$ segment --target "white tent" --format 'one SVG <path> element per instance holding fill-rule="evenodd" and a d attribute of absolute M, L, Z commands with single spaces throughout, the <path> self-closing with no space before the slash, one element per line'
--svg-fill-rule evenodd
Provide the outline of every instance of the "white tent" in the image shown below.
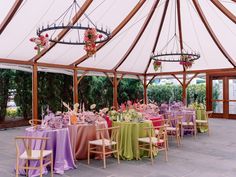
<path fill-rule="evenodd" d="M 38 1 L 30 0 L 2 0 L 0 3 L 0 63 L 15 63 L 19 69 L 19 64 L 29 64 L 36 58 L 40 66 L 48 66 L 45 64 L 59 64 L 54 68 L 68 66 L 69 69 L 77 66 L 79 70 L 89 70 L 95 73 L 100 71 L 112 73 L 114 70 L 121 73 L 138 74 L 149 74 L 156 73 L 149 62 L 158 31 L 162 25 L 159 39 L 154 51 L 158 53 L 173 35 L 177 25 L 177 34 L 182 34 L 183 41 L 201 54 L 201 58 L 195 62 L 193 66 L 190 70 L 203 70 L 225 68 L 234 68 L 236 61 L 236 52 L 235 48 L 236 44 L 236 4 L 235 0 L 142 0 L 130 0 L 126 1 L 122 0 L 77 0 L 81 7 L 87 3 L 89 7 L 84 11 L 94 23 L 103 25 L 108 27 L 112 33 L 111 39 L 97 51 L 96 57 L 87 58 L 83 46 L 78 46 L 58 44 L 47 50 L 45 54 L 38 57 L 33 49 L 34 44 L 29 41 L 30 38 L 36 36 L 36 29 L 41 25 L 53 21 L 64 12 L 72 2 L 72 0 L 42 0 Z M 176 63 L 164 63 L 162 69 L 162 73 L 169 72 L 182 71 L 183 67 Z M 201 12 L 214 34 L 209 35 L 209 30 L 204 24 L 200 16 Z M 64 36 L 68 38 L 76 38 L 76 33 L 70 31 Z M 79 18 L 78 22 L 83 22 L 84 14 Z M 161 23 L 164 13 L 165 14 L 164 23 Z M 179 9 L 180 21 L 178 18 L 178 8 Z M 120 28 L 121 24 L 125 25 Z"/>

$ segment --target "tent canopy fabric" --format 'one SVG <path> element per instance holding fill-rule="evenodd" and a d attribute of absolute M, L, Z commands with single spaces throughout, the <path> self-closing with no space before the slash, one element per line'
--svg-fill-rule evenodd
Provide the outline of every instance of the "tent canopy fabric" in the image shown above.
<path fill-rule="evenodd" d="M 82 68 L 91 68 L 90 74 L 99 75 L 98 70 L 105 70 L 122 72 L 146 74 L 155 73 L 152 65 L 153 61 L 149 62 L 152 52 L 156 53 L 161 50 L 175 33 L 179 36 L 182 35 L 183 42 L 200 53 L 201 58 L 195 62 L 190 70 L 202 70 L 228 68 L 233 68 L 235 67 L 229 59 L 236 63 L 236 52 L 235 48 L 236 44 L 236 2 L 232 0 L 134 0 L 124 1 L 114 0 L 96 0 L 91 2 L 85 12 L 94 23 L 109 28 L 112 33 L 117 28 L 132 11 L 137 6 L 141 6 L 137 11 L 118 33 L 113 36 L 106 44 L 99 49 L 94 57 L 87 58 L 83 46 L 78 46 L 57 44 L 36 61 L 39 63 L 45 63 L 63 65 Z M 36 30 L 40 25 L 55 21 L 69 6 L 73 0 L 41 0 L 39 1 L 23 0 L 15 11 L 12 17 L 0 35 L 0 63 L 6 63 L 10 60 L 29 62 L 36 56 L 34 45 L 29 39 L 36 36 Z M 2 0 L 0 3 L 0 30 L 7 17 L 18 0 Z M 183 71 L 183 67 L 177 63 L 163 63 L 162 70 L 157 72 L 168 72 Z M 224 49 L 218 46 L 210 34 L 200 16 L 196 5 L 199 5 L 200 9 L 218 41 Z M 71 30 L 64 37 L 70 39 L 76 38 L 77 33 Z M 77 0 L 81 7 L 90 0 Z M 79 18 L 78 22 L 85 23 L 85 13 Z M 154 46 L 159 29 L 160 33 L 155 49 Z M 62 71 L 50 68 L 46 71 L 58 72 Z M 179 1 L 180 19 L 178 21 L 178 3 Z M 222 50 L 225 50 L 229 57 L 226 56 Z M 19 64 L 13 66 L 19 69 Z M 7 66 L 6 64 L 2 64 L 1 67 Z M 161 22 L 164 15 L 163 25 Z M 229 15 L 225 14 L 226 10 Z M 181 32 L 179 27 L 181 25 Z"/>

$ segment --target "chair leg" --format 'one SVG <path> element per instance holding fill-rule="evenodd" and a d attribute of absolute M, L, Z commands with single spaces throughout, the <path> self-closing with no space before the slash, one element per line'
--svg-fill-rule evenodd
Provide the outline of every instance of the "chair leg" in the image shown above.
<path fill-rule="evenodd" d="M 207 124 L 208 132 L 208 136 L 210 136 L 210 134 L 209 123 Z"/>
<path fill-rule="evenodd" d="M 168 161 L 167 146 L 165 142 L 164 146 L 165 148 L 165 160 Z"/>
<path fill-rule="evenodd" d="M 18 177 L 19 173 L 19 160 L 17 156 L 16 161 L 16 177 Z"/>
<path fill-rule="evenodd" d="M 150 150 L 149 150 L 151 159 L 151 163 L 153 166 L 153 148 L 151 143 L 150 145 Z"/>
<path fill-rule="evenodd" d="M 120 164 L 120 159 L 119 154 L 120 156 L 119 151 L 119 144 L 117 143 L 116 147 L 117 145 L 117 156 L 118 164 Z"/>
<path fill-rule="evenodd" d="M 102 152 L 103 164 L 105 170 L 106 167 L 106 161 L 105 150 L 105 146 L 103 144 L 102 148 Z"/>
<path fill-rule="evenodd" d="M 43 171 L 43 159 L 41 157 L 40 162 L 40 177 L 43 177 L 43 173 L 42 175 Z"/>
<path fill-rule="evenodd" d="M 54 166 L 53 163 L 53 152 L 51 155 L 51 177 L 53 177 L 54 174 L 53 173 Z"/>
<path fill-rule="evenodd" d="M 87 163 L 90 164 L 90 143 L 88 143 L 88 156 Z"/>

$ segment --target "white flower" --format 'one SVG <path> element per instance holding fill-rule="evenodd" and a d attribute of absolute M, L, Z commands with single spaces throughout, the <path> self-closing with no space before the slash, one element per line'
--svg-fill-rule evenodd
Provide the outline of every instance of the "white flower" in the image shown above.
<path fill-rule="evenodd" d="M 91 111 L 92 110 L 96 108 L 96 104 L 92 104 L 90 107 Z"/>

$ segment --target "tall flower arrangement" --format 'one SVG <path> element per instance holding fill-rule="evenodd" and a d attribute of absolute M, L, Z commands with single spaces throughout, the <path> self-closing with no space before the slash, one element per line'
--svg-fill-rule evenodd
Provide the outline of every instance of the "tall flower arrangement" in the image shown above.
<path fill-rule="evenodd" d="M 48 34 L 46 34 L 44 35 L 46 36 L 42 35 L 38 37 L 36 37 L 30 38 L 30 41 L 35 43 L 35 45 L 34 49 L 37 50 L 37 54 L 40 54 L 41 50 L 49 47 L 49 43 Z"/>
<path fill-rule="evenodd" d="M 155 71 L 156 71 L 160 70 L 158 69 L 162 67 L 161 66 L 162 63 L 161 62 L 156 60 L 156 61 L 153 62 L 153 66 Z"/>
<path fill-rule="evenodd" d="M 182 60 L 180 63 L 180 65 L 182 65 L 187 69 L 191 68 L 193 63 L 193 61 L 190 61 L 191 57 L 192 56 L 181 56 L 181 60 Z"/>
<path fill-rule="evenodd" d="M 88 53 L 86 54 L 90 57 L 94 55 L 94 53 L 95 55 L 97 50 L 96 46 L 96 43 L 95 43 L 98 38 L 102 38 L 102 37 L 101 33 L 99 36 L 97 33 L 96 29 L 94 28 L 89 28 L 91 29 L 87 29 L 84 34 L 84 39 L 85 43 L 84 50 Z"/>

